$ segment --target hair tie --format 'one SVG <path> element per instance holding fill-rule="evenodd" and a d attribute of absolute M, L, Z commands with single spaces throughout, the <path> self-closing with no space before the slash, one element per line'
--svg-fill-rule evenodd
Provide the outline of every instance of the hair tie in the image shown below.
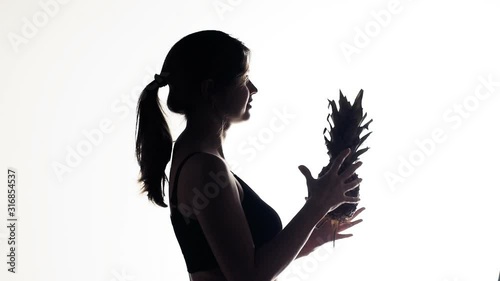
<path fill-rule="evenodd" d="M 162 72 L 159 74 L 155 74 L 154 76 L 154 80 L 159 86 L 160 87 L 166 86 L 168 83 L 168 77 L 170 74 L 170 72 Z"/>

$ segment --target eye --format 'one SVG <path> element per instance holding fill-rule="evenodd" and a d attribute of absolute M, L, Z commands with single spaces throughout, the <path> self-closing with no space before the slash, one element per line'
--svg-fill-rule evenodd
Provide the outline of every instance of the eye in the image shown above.
<path fill-rule="evenodd" d="M 249 76 L 247 75 L 242 79 L 241 83 L 244 85 L 249 81 Z"/>

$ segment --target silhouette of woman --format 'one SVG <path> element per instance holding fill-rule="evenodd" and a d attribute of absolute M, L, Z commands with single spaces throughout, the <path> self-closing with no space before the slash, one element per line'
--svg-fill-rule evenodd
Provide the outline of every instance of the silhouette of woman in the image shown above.
<path fill-rule="evenodd" d="M 317 247 L 331 240 L 333 235 L 328 226 L 315 230 L 314 226 L 324 218 L 327 213 L 344 203 L 356 203 L 360 199 L 344 196 L 345 192 L 356 187 L 360 180 L 348 184 L 344 183 L 360 164 L 338 175 L 338 169 L 349 151 L 339 156 L 329 172 L 320 179 L 313 179 L 308 169 L 302 165 L 298 168 L 306 178 L 309 196 L 302 208 L 283 230 L 279 215 L 257 195 L 244 181 L 231 171 L 225 160 L 222 145 L 227 131 L 231 124 L 249 119 L 252 98 L 258 90 L 248 77 L 250 51 L 242 42 L 221 31 L 206 30 L 190 34 L 175 43 L 167 55 L 161 71 L 140 95 L 137 110 L 136 155 L 140 168 L 141 175 L 138 181 L 142 184 L 142 192 L 147 194 L 149 200 L 162 207 L 169 207 L 163 202 L 166 164 L 172 159 L 169 186 L 170 218 L 186 264 L 190 279 L 196 281 L 273 281 L 295 258 L 307 255 Z M 186 129 L 178 136 L 172 153 L 173 140 L 158 99 L 158 89 L 169 84 L 167 106 L 172 112 L 183 114 L 186 119 Z"/>

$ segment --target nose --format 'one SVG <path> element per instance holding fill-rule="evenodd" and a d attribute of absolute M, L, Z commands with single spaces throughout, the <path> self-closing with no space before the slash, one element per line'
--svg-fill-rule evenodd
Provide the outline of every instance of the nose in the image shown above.
<path fill-rule="evenodd" d="M 254 94 L 258 92 L 258 90 L 253 83 L 253 81 L 252 83 L 249 79 L 249 89 L 251 94 Z"/>

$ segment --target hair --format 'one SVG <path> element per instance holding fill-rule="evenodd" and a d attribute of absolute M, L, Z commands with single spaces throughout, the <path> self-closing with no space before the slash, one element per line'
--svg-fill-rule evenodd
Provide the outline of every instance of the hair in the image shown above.
<path fill-rule="evenodd" d="M 224 88 L 243 76 L 247 70 L 248 66 L 247 60 L 250 55 L 250 50 L 240 41 L 221 31 L 213 30 L 204 30 L 187 35 L 175 43 L 168 53 L 162 67 L 161 73 L 169 73 L 164 84 L 154 80 L 146 86 L 140 95 L 137 106 L 136 131 L 136 146 L 135 151 L 137 160 L 140 167 L 140 176 L 137 183 L 142 183 L 141 193 L 146 193 L 149 200 L 160 207 L 169 207 L 164 202 L 164 192 L 165 180 L 169 181 L 164 170 L 170 160 L 173 140 L 158 97 L 159 88 L 164 85 L 169 84 L 169 94 L 167 100 L 167 105 L 170 111 L 181 114 L 188 118 L 196 113 L 196 107 L 203 102 L 201 94 L 201 83 L 206 79 L 213 79 L 216 88 Z"/>

